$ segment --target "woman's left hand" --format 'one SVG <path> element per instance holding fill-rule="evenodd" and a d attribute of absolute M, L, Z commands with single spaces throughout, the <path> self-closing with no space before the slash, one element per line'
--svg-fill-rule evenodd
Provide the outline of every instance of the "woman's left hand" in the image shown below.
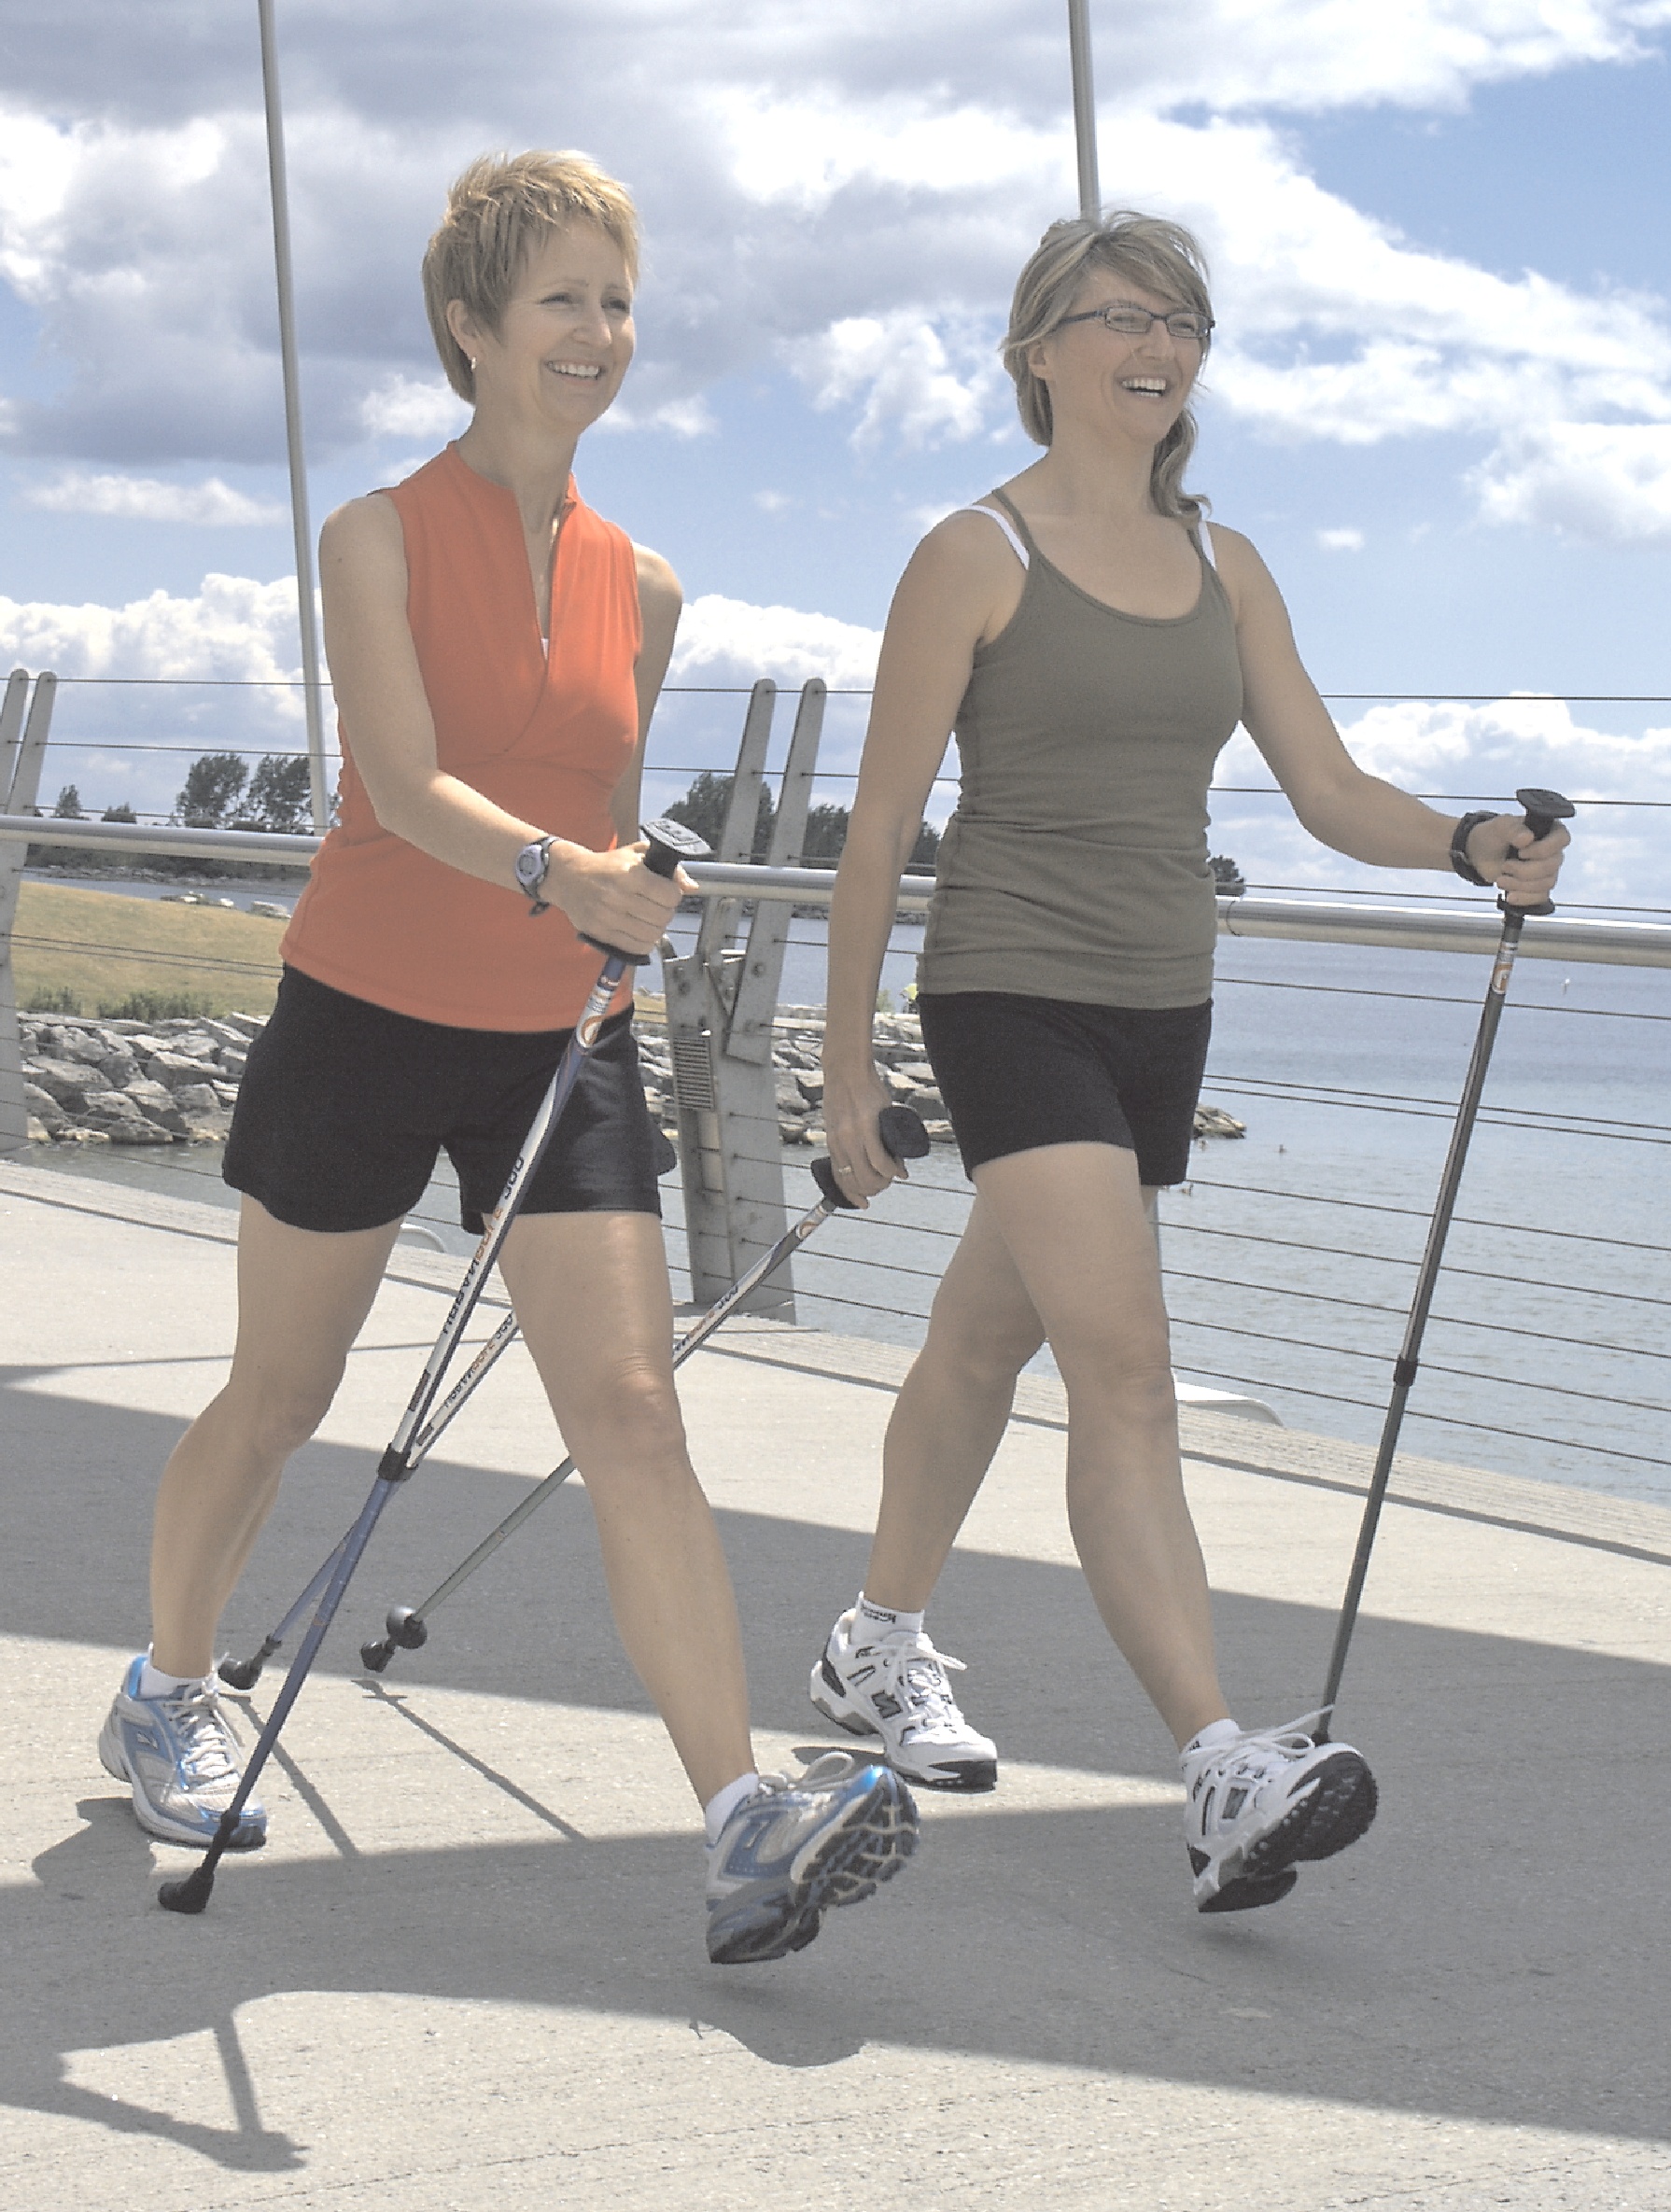
<path fill-rule="evenodd" d="M 1467 839 L 1467 856 L 1479 873 L 1514 905 L 1539 905 L 1549 898 L 1560 870 L 1564 851 L 1571 840 L 1563 823 L 1556 822 L 1546 836 L 1538 840 L 1523 815 L 1503 815 L 1479 824 Z"/>

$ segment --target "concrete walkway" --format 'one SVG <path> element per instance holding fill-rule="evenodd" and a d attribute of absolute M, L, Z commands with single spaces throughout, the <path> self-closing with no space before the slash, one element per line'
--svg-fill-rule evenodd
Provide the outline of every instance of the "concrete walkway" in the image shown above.
<path fill-rule="evenodd" d="M 1213 1921 L 1190 1911 L 1172 1746 L 1105 1641 L 1074 1564 L 1061 1510 L 1060 1394 L 1032 1385 L 934 1608 L 937 1639 L 970 1662 L 965 1701 L 1004 1758 L 996 1796 L 924 1801 L 919 1862 L 792 1962 L 721 1972 L 704 1961 L 695 1807 L 609 1626 L 584 1492 L 566 1490 L 379 1682 L 357 1673 L 357 1647 L 392 1601 L 418 1599 L 561 1453 L 523 1354 L 512 1354 L 386 1519 L 265 1781 L 274 1841 L 260 1857 L 228 1861 L 204 1919 L 160 1912 L 155 1883 L 189 1858 L 144 1839 L 92 1752 L 102 1713 L 145 1621 L 145 1535 L 157 1467 L 224 1370 L 234 1290 L 224 1213 L 0 1164 L 0 1542 L 6 1756 L 0 1866 L 0 2191 L 21 2212 L 283 2206 L 408 2212 L 850 2205 L 1287 2212 L 1671 2207 L 1664 1922 L 1671 1512 L 1413 1462 L 1384 1520 L 1340 1724 L 1377 1766 L 1383 1813 L 1368 1839 L 1270 1911 Z M 763 1764 L 830 1741 L 805 1699 L 807 1665 L 860 1575 L 897 1353 L 751 1323 L 684 1370 L 682 1397 L 742 1596 Z M 1219 1416 L 1189 1417 L 1190 1488 L 1216 1586 L 1226 1671 L 1244 1719 L 1285 1719 L 1317 1695 L 1357 1518 L 1365 1452 Z M 402 1248 L 327 1429 L 299 1460 L 226 1627 L 233 1649 L 256 1644 L 356 1511 L 441 1316 L 456 1264 Z"/>

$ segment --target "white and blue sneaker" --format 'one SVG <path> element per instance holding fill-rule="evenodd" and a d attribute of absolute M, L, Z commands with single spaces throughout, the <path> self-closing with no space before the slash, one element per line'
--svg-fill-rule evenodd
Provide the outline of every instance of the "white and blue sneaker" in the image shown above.
<path fill-rule="evenodd" d="M 1272 1904 L 1287 1895 L 1297 1882 L 1296 1862 L 1324 1860 L 1358 1840 L 1372 1823 L 1379 1804 L 1376 1782 L 1361 1754 L 1348 1744 L 1319 1741 L 1314 1731 L 1327 1715 L 1318 1711 L 1275 1729 L 1242 1731 L 1223 1723 L 1205 1732 L 1215 1739 L 1203 1746 L 1197 1739 L 1179 1757 L 1186 1792 L 1186 1838 L 1197 1910 L 1204 1913 L 1238 1911 Z"/>
<path fill-rule="evenodd" d="M 793 1781 L 780 1775 L 761 1775 L 759 1789 L 735 1808 L 707 1855 L 708 1952 L 712 1964 L 763 1963 L 802 1949 L 817 1936 L 824 1911 L 860 1901 L 894 1875 L 916 1849 L 920 1818 L 909 1793 L 891 1769 L 837 1751 L 822 1755 Z"/>
<path fill-rule="evenodd" d="M 146 1660 L 142 1654 L 132 1661 L 100 1734 L 97 1754 L 109 1774 L 131 1785 L 134 1813 L 142 1827 L 167 1841 L 206 1849 L 242 1779 L 237 1739 L 219 1704 L 215 1675 L 190 1682 L 173 1695 L 142 1697 L 139 1687 Z M 267 1815 L 260 1804 L 252 1799 L 245 1804 L 230 1849 L 246 1851 L 260 1848 L 266 1841 Z"/>
<path fill-rule="evenodd" d="M 993 1790 L 997 1778 L 996 1745 L 968 1724 L 952 1691 L 948 1673 L 964 1671 L 961 1660 L 937 1651 L 925 1632 L 875 1628 L 851 1609 L 837 1619 L 809 1679 L 810 1700 L 821 1713 L 851 1734 L 880 1736 L 892 1768 L 916 1786 L 973 1793 Z"/>

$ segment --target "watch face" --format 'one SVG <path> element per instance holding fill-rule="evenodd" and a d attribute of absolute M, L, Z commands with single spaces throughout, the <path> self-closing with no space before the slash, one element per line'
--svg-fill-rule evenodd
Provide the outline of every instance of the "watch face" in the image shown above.
<path fill-rule="evenodd" d="M 537 890 L 542 883 L 548 867 L 548 847 L 536 842 L 522 848 L 515 861 L 515 875 L 522 889 L 531 894 Z"/>

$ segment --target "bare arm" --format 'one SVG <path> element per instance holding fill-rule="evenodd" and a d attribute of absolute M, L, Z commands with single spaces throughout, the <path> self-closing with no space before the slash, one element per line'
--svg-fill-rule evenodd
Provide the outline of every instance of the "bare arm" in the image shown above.
<path fill-rule="evenodd" d="M 635 545 L 643 637 L 634 670 L 639 711 L 639 740 L 635 752 L 616 789 L 611 806 L 621 845 L 634 845 L 639 837 L 642 776 L 649 729 L 668 665 L 682 609 L 682 591 L 677 576 L 665 558 L 646 548 Z"/>
<path fill-rule="evenodd" d="M 975 647 L 1016 596 L 1019 572 L 999 532 L 977 518 L 959 515 L 941 523 L 918 547 L 896 590 L 886 627 L 857 789 L 832 903 L 824 1058 L 824 1113 L 833 1160 L 850 1197 L 868 1197 L 901 1173 L 881 1143 L 876 1122 L 888 1097 L 876 1072 L 871 1040 L 878 975 L 897 907 L 898 881 L 916 839 L 969 677 Z"/>
<path fill-rule="evenodd" d="M 1438 813 L 1404 791 L 1361 770 L 1351 759 L 1299 659 L 1285 608 L 1272 578 L 1250 542 L 1239 534 L 1214 526 L 1214 542 L 1236 617 L 1244 687 L 1243 721 L 1307 830 L 1321 842 L 1356 860 L 1387 867 L 1430 869 L 1451 874 L 1450 845 L 1456 819 Z M 1521 816 L 1503 814 L 1479 825 L 1468 836 L 1467 855 L 1479 873 L 1519 903 L 1540 903 L 1557 876 L 1568 833 L 1560 826 L 1536 843 Z"/>
<path fill-rule="evenodd" d="M 517 893 L 514 861 L 524 846 L 547 833 L 541 827 L 512 815 L 438 765 L 433 722 L 406 614 L 408 578 L 399 516 L 389 501 L 373 495 L 339 509 L 326 523 L 319 546 L 326 642 L 333 683 L 356 764 L 381 826 L 458 870 Z M 545 895 L 586 935 L 636 951 L 653 948 L 679 895 L 677 888 L 651 875 L 632 848 L 603 854 L 559 837 L 553 842 Z"/>

